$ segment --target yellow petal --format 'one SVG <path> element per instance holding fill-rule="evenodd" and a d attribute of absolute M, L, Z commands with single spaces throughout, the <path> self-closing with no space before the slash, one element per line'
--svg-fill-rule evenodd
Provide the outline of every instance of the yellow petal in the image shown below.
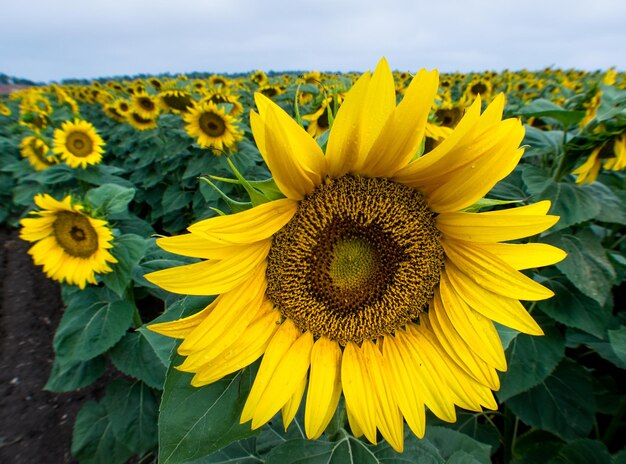
<path fill-rule="evenodd" d="M 248 245 L 231 246 L 220 244 L 216 244 L 214 240 L 209 240 L 205 237 L 200 235 L 188 233 L 176 236 L 159 238 L 156 241 L 157 245 L 168 252 L 180 255 L 198 258 L 218 260 L 227 258 L 239 253 L 245 249 Z"/>
<path fill-rule="evenodd" d="M 415 337 L 419 331 L 420 335 L 419 344 L 422 354 L 422 360 L 431 373 L 437 371 L 441 382 L 439 386 L 453 402 L 466 409 L 477 411 L 482 410 L 481 405 L 491 407 L 496 403 L 490 389 L 479 384 L 467 374 L 449 358 L 431 331 L 421 327 L 411 326 L 407 332 L 409 336 Z"/>
<path fill-rule="evenodd" d="M 204 238 L 207 243 L 205 247 L 210 250 L 226 245 L 233 245 L 249 244 L 267 239 L 284 227 L 291 219 L 297 210 L 297 202 L 289 199 L 278 199 L 238 213 L 210 218 L 191 225 L 188 230 L 194 234 Z M 178 243 L 171 238 L 159 239 L 159 244 L 164 243 L 171 246 L 169 242 Z M 198 248 L 192 246 L 198 242 L 191 242 L 190 246 L 193 251 Z M 198 243 L 198 247 L 202 246 Z"/>
<path fill-rule="evenodd" d="M 255 278 L 256 282 L 251 280 L 249 285 L 243 285 L 235 290 L 219 296 L 216 300 L 212 310 L 205 318 L 185 339 L 178 348 L 178 352 L 182 355 L 189 355 L 184 364 L 184 370 L 194 371 L 199 366 L 218 356 L 231 345 L 257 316 L 260 312 L 263 301 L 266 286 L 263 280 Z"/>
<path fill-rule="evenodd" d="M 447 258 L 462 272 L 479 285 L 492 292 L 511 298 L 534 301 L 546 299 L 554 296 L 553 292 L 510 266 L 500 259 L 484 251 L 475 249 L 457 241 L 443 240 L 442 244 Z"/>
<path fill-rule="evenodd" d="M 481 105 L 480 98 L 477 98 L 475 102 L 466 111 L 463 117 L 449 136 L 430 152 L 412 162 L 394 175 L 393 179 L 401 183 L 417 188 L 423 183 L 446 167 L 451 168 L 461 165 L 466 161 L 463 156 L 455 158 L 448 156 L 448 153 L 455 150 L 462 153 L 463 143 L 468 138 L 468 134 L 472 134 L 479 126 Z"/>
<path fill-rule="evenodd" d="M 271 241 L 268 240 L 249 245 L 241 253 L 222 260 L 210 260 L 192 264 L 170 268 L 150 273 L 144 276 L 147 280 L 170 292 L 189 295 L 214 295 L 227 292 L 235 288 L 247 279 L 251 273 L 260 266 L 265 266 L 265 260 L 269 251 Z"/>
<path fill-rule="evenodd" d="M 450 262 L 446 264 L 446 274 L 450 283 L 458 295 L 469 305 L 476 311 L 482 314 L 486 317 L 506 326 L 521 332 L 533 335 L 543 335 L 543 331 L 519 301 L 520 300 L 510 298 L 491 292 L 481 286 L 476 284 L 473 280 L 460 271 Z"/>
<path fill-rule="evenodd" d="M 452 360 L 466 371 L 471 376 L 480 383 L 494 390 L 499 388 L 499 378 L 494 368 L 478 356 L 456 331 L 445 310 L 441 301 L 441 297 L 436 293 L 428 314 L 420 317 L 420 323 L 424 324 L 426 328 L 431 330 L 435 335 L 439 343 Z"/>
<path fill-rule="evenodd" d="M 325 337 L 321 337 L 314 344 L 311 355 L 311 363 L 304 421 L 306 434 L 309 439 L 316 439 L 320 437 L 335 413 L 341 394 L 341 362 L 342 354 L 339 345 Z"/>
<path fill-rule="evenodd" d="M 375 394 L 367 365 L 361 349 L 354 342 L 348 342 L 344 350 L 341 369 L 341 380 L 347 409 L 356 421 L 358 426 L 371 443 L 376 443 L 376 417 Z"/>
<path fill-rule="evenodd" d="M 256 112 L 251 112 L 251 120 L 252 130 L 259 149 L 279 188 L 288 198 L 300 200 L 320 184 L 327 171 L 325 157 L 319 146 L 312 137 L 278 106 L 262 94 L 256 93 L 255 100 L 260 113 L 260 117 L 255 116 Z M 265 135 L 257 138 L 257 133 Z"/>
<path fill-rule="evenodd" d="M 298 338 L 301 334 L 300 330 L 296 327 L 290 319 L 286 319 L 276 332 L 272 338 L 267 348 L 243 410 L 240 423 L 246 422 L 252 419 L 258 404 L 278 365 L 289 350 L 291 346 Z"/>
<path fill-rule="evenodd" d="M 215 301 L 193 315 L 178 320 L 148 325 L 147 328 L 159 334 L 174 338 L 184 338 L 196 328 L 207 316 L 212 310 L 216 303 Z"/>
<path fill-rule="evenodd" d="M 424 136 L 425 127 L 429 112 L 437 92 L 438 78 L 437 71 L 428 72 L 421 70 L 413 79 L 400 103 L 390 116 L 366 157 L 366 174 L 372 177 L 390 177 L 407 164 L 415 155 Z"/>
<path fill-rule="evenodd" d="M 369 83 L 366 96 L 362 106 L 362 111 L 361 120 L 359 126 L 360 131 L 359 136 L 360 140 L 359 155 L 353 167 L 353 172 L 368 175 L 368 154 L 373 144 L 378 137 L 386 123 L 396 106 L 395 86 L 393 76 L 386 59 L 382 58 L 379 62 L 375 70 Z"/>
<path fill-rule="evenodd" d="M 326 155 L 329 176 L 335 178 L 341 177 L 352 169 L 358 157 L 360 146 L 360 127 L 364 104 L 371 76 L 369 71 L 362 75 L 352 87 L 346 96 L 336 115 L 328 140 Z"/>
<path fill-rule="evenodd" d="M 516 244 L 490 243 L 472 243 L 471 247 L 494 255 L 501 259 L 510 266 L 517 270 L 529 269 L 554 264 L 563 260 L 568 254 L 560 249 L 548 244 L 538 243 Z"/>
<path fill-rule="evenodd" d="M 421 185 L 421 191 L 426 195 L 430 208 L 437 212 L 447 212 L 456 211 L 470 206 L 483 197 L 492 189 L 494 185 L 509 174 L 516 167 L 524 151 L 518 148 L 524 136 L 523 126 L 517 120 L 508 120 L 501 123 L 500 135 L 496 145 L 490 149 L 482 149 L 482 154 L 473 158 L 468 158 L 467 164 L 455 170 L 446 170 L 441 173 L 442 179 L 433 179 Z M 510 123 L 511 129 L 503 127 L 506 123 Z"/>
<path fill-rule="evenodd" d="M 544 215 L 525 215 L 514 213 L 509 215 L 501 214 L 495 215 L 490 212 L 482 213 L 469 213 L 457 212 L 455 213 L 443 213 L 437 216 L 437 227 L 446 237 L 471 242 L 489 243 L 512 240 L 535 235 L 552 227 L 559 220 L 558 216 Z M 514 208 L 509 211 L 514 211 L 523 208 Z"/>
<path fill-rule="evenodd" d="M 300 383 L 291 397 L 283 407 L 282 410 L 282 415 L 283 419 L 284 429 L 286 431 L 296 414 L 299 408 L 306 386 L 307 382 L 307 378 L 305 374 L 300 382 Z"/>
<path fill-rule="evenodd" d="M 490 365 L 501 371 L 506 371 L 506 361 L 500 338 L 491 321 L 480 314 L 475 312 L 458 296 L 449 282 L 446 272 L 444 271 L 441 276 L 439 291 L 442 307 L 434 307 L 435 311 L 440 310 L 444 311 L 456 331 L 478 356 Z"/>
<path fill-rule="evenodd" d="M 266 314 L 253 323 L 249 325 L 232 347 L 217 358 L 199 368 L 196 373 L 191 382 L 192 386 L 200 386 L 209 384 L 214 382 L 253 363 L 265 352 L 271 338 L 280 325 L 279 323 L 281 316 L 279 312 L 275 310 Z"/>
<path fill-rule="evenodd" d="M 390 374 L 394 387 L 393 392 L 399 407 L 413 433 L 420 438 L 424 437 L 425 427 L 425 416 L 423 394 L 421 390 L 413 380 L 406 365 L 406 364 L 414 361 L 405 358 L 401 355 L 397 343 L 396 338 L 391 336 L 386 336 L 383 345 L 383 355 L 389 367 Z"/>
<path fill-rule="evenodd" d="M 453 423 L 456 419 L 456 415 L 454 407 L 454 402 L 450 395 L 449 389 L 443 387 L 443 382 L 436 369 L 434 371 L 422 358 L 422 343 L 419 338 L 423 337 L 418 333 L 409 335 L 409 329 L 412 324 L 407 324 L 407 331 L 400 330 L 396 331 L 396 346 L 399 352 L 399 356 L 404 360 L 404 364 L 413 383 L 421 394 L 426 405 L 436 416 L 445 421 Z"/>
<path fill-rule="evenodd" d="M 287 352 L 283 355 L 276 367 L 254 410 L 251 428 L 255 429 L 267 423 L 296 393 L 309 368 L 311 353 L 314 341 L 311 332 L 306 331 L 289 347 Z M 300 392 L 300 400 L 303 392 L 303 388 Z"/>
<path fill-rule="evenodd" d="M 475 411 L 482 411 L 481 405 L 491 409 L 497 409 L 498 406 L 489 387 L 482 385 L 468 375 L 452 360 L 441 346 L 434 333 L 429 330 L 422 330 L 423 339 L 429 343 L 422 344 L 427 357 L 433 366 L 437 366 L 447 387 L 449 388 L 451 393 L 456 396 L 455 402 L 463 408 Z"/>
<path fill-rule="evenodd" d="M 403 420 L 389 384 L 390 370 L 377 346 L 369 340 L 364 340 L 361 347 L 365 361 L 369 369 L 372 385 L 375 395 L 371 400 L 375 401 L 376 407 L 376 419 L 377 425 L 382 435 L 388 442 L 398 453 L 402 453 L 404 448 L 403 437 Z"/>

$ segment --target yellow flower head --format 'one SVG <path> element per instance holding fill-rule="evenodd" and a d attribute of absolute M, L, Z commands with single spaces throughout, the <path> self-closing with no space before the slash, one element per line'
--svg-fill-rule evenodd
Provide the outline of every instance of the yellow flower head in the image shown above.
<path fill-rule="evenodd" d="M 87 283 L 98 284 L 94 275 L 112 272 L 109 264 L 118 262 L 109 251 L 112 247 L 113 236 L 106 221 L 91 217 L 84 212 L 82 206 L 73 204 L 71 196 L 67 196 L 60 202 L 45 193 L 35 196 L 34 202 L 41 210 L 32 212 L 30 217 L 21 220 L 20 238 L 34 243 L 29 250 L 35 264 L 43 266 L 43 270 L 49 278 L 84 288 Z"/>
<path fill-rule="evenodd" d="M 97 134 L 95 127 L 89 122 L 84 120 L 76 119 L 73 121 L 67 121 L 63 123 L 61 129 L 55 129 L 53 141 L 53 152 L 57 154 L 70 166 L 74 168 L 85 168 L 89 165 L 94 165 L 100 163 L 104 152 L 104 140 Z"/>
<path fill-rule="evenodd" d="M 215 154 L 220 154 L 226 151 L 231 151 L 235 146 L 238 141 L 242 140 L 243 136 L 243 132 L 235 125 L 236 119 L 226 113 L 224 109 L 219 108 L 216 104 L 209 101 L 205 101 L 199 103 L 186 114 L 182 115 L 187 124 L 185 128 L 187 132 L 191 137 L 195 137 L 199 146 L 203 148 L 211 148 Z"/>
<path fill-rule="evenodd" d="M 58 157 L 51 154 L 49 146 L 41 139 L 35 136 L 27 136 L 20 142 L 20 149 L 22 156 L 28 159 L 30 164 L 38 171 L 44 170 L 54 165 L 59 163 Z"/>
<path fill-rule="evenodd" d="M 543 332 L 519 301 L 548 299 L 554 293 L 518 271 L 554 263 L 566 256 L 561 250 L 545 244 L 504 244 L 549 229 L 559 218 L 546 214 L 551 204 L 546 201 L 513 209 L 480 213 L 463 212 L 512 171 L 522 155 L 523 125 L 516 119 L 502 120 L 504 97 L 498 96 L 481 115 L 481 100 L 477 99 L 447 138 L 427 155 L 417 157 L 438 85 L 438 72 L 419 71 L 397 106 L 392 72 L 383 58 L 373 74 L 364 73 L 347 94 L 330 130 L 326 151 L 282 109 L 261 94 L 255 95 L 259 113 L 251 112 L 251 126 L 258 148 L 284 197 L 235 214 L 206 219 L 188 227 L 189 233 L 156 241 L 164 250 L 203 259 L 197 263 L 149 273 L 146 278 L 168 291 L 188 295 L 219 295 L 207 308 L 188 318 L 150 326 L 156 332 L 183 340 L 177 351 L 187 359 L 177 369 L 194 374 L 192 385 L 206 385 L 263 358 L 242 413 L 241 422 L 251 421 L 251 428 L 259 428 L 281 410 L 285 427 L 292 421 L 306 390 L 305 433 L 311 440 L 319 437 L 328 425 L 343 393 L 352 432 L 376 444 L 378 430 L 396 451 L 403 451 L 403 420 L 419 438 L 425 434 L 425 406 L 444 421 L 455 421 L 455 405 L 474 411 L 498 408 L 492 392 L 500 387 L 496 370 L 506 371 L 505 355 L 493 321 L 536 336 Z"/>

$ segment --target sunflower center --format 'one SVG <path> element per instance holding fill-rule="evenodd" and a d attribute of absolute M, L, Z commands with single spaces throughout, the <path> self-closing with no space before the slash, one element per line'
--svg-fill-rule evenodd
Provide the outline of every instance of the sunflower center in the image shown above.
<path fill-rule="evenodd" d="M 218 115 L 214 113 L 202 113 L 199 119 L 199 126 L 202 131 L 208 135 L 212 137 L 219 137 L 225 133 L 226 127 L 224 120 Z"/>
<path fill-rule="evenodd" d="M 150 111 L 154 111 L 155 107 L 155 104 L 150 98 L 146 97 L 139 97 L 138 100 L 139 106 L 143 109 L 150 112 Z"/>
<path fill-rule="evenodd" d="M 471 92 L 476 95 L 485 93 L 487 90 L 487 86 L 483 83 L 480 82 L 475 84 L 471 87 Z"/>
<path fill-rule="evenodd" d="M 376 270 L 379 266 L 379 258 L 376 251 L 370 242 L 360 237 L 352 238 L 341 238 L 335 245 L 331 253 L 331 257 L 329 269 L 329 276 L 333 286 L 337 288 L 349 290 L 358 290 L 363 285 L 365 285 L 375 277 Z"/>
<path fill-rule="evenodd" d="M 87 218 L 81 214 L 67 211 L 62 211 L 57 213 L 53 226 L 54 236 L 59 246 L 69 255 L 80 258 L 87 258 L 94 254 L 98 248 L 98 236 L 95 230 Z"/>
<path fill-rule="evenodd" d="M 309 330 L 316 336 L 324 336 L 342 343 L 372 339 L 391 333 L 411 321 L 417 320 L 422 312 L 426 311 L 443 267 L 443 251 L 434 217 L 421 194 L 410 187 L 381 178 L 369 178 L 347 175 L 337 179 L 329 179 L 301 201 L 297 212 L 289 223 L 274 236 L 268 259 L 267 277 L 268 283 L 267 296 L 284 316 L 290 318 L 302 330 Z"/>
<path fill-rule="evenodd" d="M 90 137 L 86 134 L 82 132 L 72 132 L 67 136 L 67 140 L 66 144 L 67 148 L 74 156 L 79 157 L 85 157 L 92 154 L 93 148 L 93 143 Z"/>

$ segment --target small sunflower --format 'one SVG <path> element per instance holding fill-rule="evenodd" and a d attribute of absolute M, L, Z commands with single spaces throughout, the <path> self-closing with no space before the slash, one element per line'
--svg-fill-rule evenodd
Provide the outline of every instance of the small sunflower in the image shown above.
<path fill-rule="evenodd" d="M 232 151 L 238 141 L 242 140 L 243 136 L 243 132 L 235 125 L 236 121 L 233 117 L 227 114 L 224 109 L 220 109 L 217 105 L 211 102 L 204 102 L 198 104 L 185 115 L 183 115 L 183 119 L 187 122 L 185 129 L 190 136 L 196 138 L 199 146 L 203 148 L 212 148 L 215 154 Z"/>
<path fill-rule="evenodd" d="M 178 114 L 187 112 L 194 105 L 194 101 L 192 97 L 188 92 L 183 90 L 172 89 L 160 92 L 157 98 L 160 108 L 165 112 L 170 112 Z"/>
<path fill-rule="evenodd" d="M 26 158 L 36 171 L 44 170 L 54 165 L 59 163 L 58 157 L 51 154 L 49 146 L 41 139 L 35 136 L 26 136 L 20 143 L 20 147 L 21 155 Z"/>
<path fill-rule="evenodd" d="M 28 251 L 36 265 L 41 265 L 48 278 L 85 288 L 87 283 L 98 284 L 94 275 L 112 272 L 109 264 L 118 262 L 109 251 L 112 247 L 113 235 L 106 221 L 94 218 L 86 214 L 82 205 L 73 204 L 71 196 L 67 196 L 60 202 L 46 194 L 39 194 L 33 200 L 40 210 L 31 212 L 31 216 L 21 220 L 20 238 L 34 243 Z"/>
<path fill-rule="evenodd" d="M 133 111 L 138 114 L 141 118 L 146 119 L 150 119 L 152 120 L 157 118 L 160 112 L 160 108 L 158 102 L 156 98 L 144 92 L 136 92 L 131 98 Z"/>
<path fill-rule="evenodd" d="M 329 129 L 330 123 L 328 109 L 334 114 L 336 107 L 339 107 L 343 101 L 343 94 L 338 94 L 337 103 L 336 105 L 334 96 L 330 96 L 324 99 L 319 109 L 314 113 L 302 116 L 302 119 L 310 121 L 307 129 L 308 133 L 315 137 L 317 137 L 321 135 Z"/>
<path fill-rule="evenodd" d="M 10 108 L 5 104 L 1 102 L 0 103 L 0 115 L 5 116 L 10 116 L 12 113 Z"/>
<path fill-rule="evenodd" d="M 192 386 L 207 385 L 263 357 L 240 419 L 256 430 L 281 410 L 285 427 L 292 421 L 306 390 L 305 435 L 316 440 L 332 419 L 342 392 L 352 433 L 377 443 L 377 429 L 396 451 L 403 451 L 403 419 L 419 438 L 425 434 L 425 406 L 444 421 L 455 421 L 455 405 L 474 411 L 498 408 L 492 392 L 500 387 L 496 370 L 506 371 L 506 359 L 493 321 L 536 336 L 543 332 L 519 301 L 548 299 L 554 293 L 518 271 L 559 262 L 566 254 L 550 245 L 501 243 L 544 232 L 559 219 L 546 214 L 551 204 L 547 201 L 508 210 L 474 213 L 464 212 L 514 169 L 522 154 L 523 125 L 515 119 L 502 120 L 504 97 L 498 96 L 481 115 L 481 99 L 477 99 L 451 134 L 432 152 L 416 158 L 437 88 L 437 72 L 419 71 L 408 86 L 403 100 L 397 106 L 392 72 L 383 58 L 373 74 L 367 72 L 352 86 L 336 116 L 324 152 L 317 142 L 277 105 L 259 93 L 255 95 L 259 113 L 251 112 L 251 127 L 258 147 L 284 197 L 235 214 L 207 219 L 190 226 L 188 234 L 156 240 L 167 251 L 203 259 L 197 263 L 149 273 L 147 279 L 168 291 L 189 295 L 220 295 L 202 311 L 182 320 L 152 325 L 152 331 L 183 340 L 177 351 L 187 359 L 177 369 L 194 374 Z"/>
<path fill-rule="evenodd" d="M 239 96 L 232 94 L 225 90 L 220 89 L 210 92 L 200 100 L 201 103 L 206 101 L 211 102 L 217 105 L 225 104 L 230 105 L 230 109 L 228 112 L 229 115 L 235 117 L 239 115 L 243 112 L 243 105 L 239 101 Z"/>
<path fill-rule="evenodd" d="M 266 74 L 261 70 L 257 70 L 250 76 L 250 80 L 260 86 L 264 85 L 268 83 L 268 78 Z"/>
<path fill-rule="evenodd" d="M 150 130 L 158 127 L 157 119 L 145 118 L 138 114 L 135 110 L 130 110 L 126 116 L 126 120 L 131 126 L 140 131 Z"/>
<path fill-rule="evenodd" d="M 61 156 L 61 159 L 74 168 L 85 168 L 89 165 L 97 164 L 102 160 L 102 156 L 104 152 L 104 142 L 90 122 L 83 120 L 75 119 L 73 122 L 67 121 L 63 123 L 61 129 L 55 129 L 53 143 L 53 152 Z"/>

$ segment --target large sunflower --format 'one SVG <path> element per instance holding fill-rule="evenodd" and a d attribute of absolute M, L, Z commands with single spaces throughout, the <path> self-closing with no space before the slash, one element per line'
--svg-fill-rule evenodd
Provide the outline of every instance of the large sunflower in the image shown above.
<path fill-rule="evenodd" d="M 71 196 L 67 196 L 60 202 L 46 194 L 40 194 L 33 199 L 40 211 L 31 212 L 32 217 L 25 218 L 20 221 L 21 226 L 20 237 L 28 242 L 35 242 L 29 251 L 36 265 L 43 265 L 43 270 L 49 278 L 84 288 L 87 283 L 97 284 L 94 274 L 103 274 L 113 271 L 108 264 L 118 262 L 108 250 L 113 247 L 112 242 L 113 236 L 106 221 L 91 217 L 84 212 L 82 205 L 73 204 Z"/>
<path fill-rule="evenodd" d="M 198 145 L 203 148 L 211 148 L 215 154 L 221 154 L 226 151 L 231 151 L 235 146 L 238 141 L 242 140 L 243 136 L 243 132 L 235 125 L 236 119 L 226 113 L 224 109 L 218 107 L 215 103 L 208 101 L 204 101 L 199 103 L 182 116 L 187 123 L 185 129 L 190 136 L 197 138 Z"/>
<path fill-rule="evenodd" d="M 240 419 L 257 429 L 282 409 L 285 426 L 293 419 L 306 389 L 305 430 L 309 439 L 320 437 L 331 419 L 343 394 L 352 431 L 376 444 L 378 430 L 397 452 L 403 450 L 403 418 L 419 438 L 425 433 L 425 406 L 444 421 L 455 421 L 455 405 L 474 411 L 498 408 L 491 391 L 500 388 L 496 370 L 506 371 L 505 355 L 493 321 L 526 333 L 539 335 L 543 332 L 519 301 L 548 299 L 553 293 L 518 271 L 563 260 L 564 252 L 546 244 L 502 244 L 549 229 L 559 218 L 547 215 L 550 204 L 546 201 L 513 209 L 480 213 L 464 212 L 512 170 L 522 155 L 523 126 L 515 119 L 502 120 L 504 98 L 500 96 L 480 115 L 481 102 L 478 98 L 452 133 L 429 154 L 416 158 L 437 87 L 437 72 L 420 71 L 407 88 L 402 102 L 396 106 L 393 76 L 384 58 L 372 76 L 368 71 L 352 86 L 335 118 L 325 153 L 310 135 L 268 98 L 256 94 L 258 113 L 251 112 L 251 126 L 258 147 L 285 198 L 267 202 L 243 212 L 207 219 L 190 226 L 187 234 L 157 240 L 164 250 L 203 259 L 197 263 L 150 273 L 147 278 L 164 289 L 185 295 L 220 295 L 201 312 L 180 320 L 150 326 L 153 331 L 183 340 L 177 351 L 187 358 L 177 369 L 195 374 L 191 382 L 196 386 L 208 384 L 263 358 Z"/>
<path fill-rule="evenodd" d="M 74 168 L 84 168 L 88 165 L 98 164 L 101 160 L 104 152 L 104 142 L 90 122 L 82 120 L 76 119 L 73 121 L 67 121 L 63 123 L 61 129 L 55 129 L 54 134 L 52 151 L 57 154 L 70 166 Z"/>

